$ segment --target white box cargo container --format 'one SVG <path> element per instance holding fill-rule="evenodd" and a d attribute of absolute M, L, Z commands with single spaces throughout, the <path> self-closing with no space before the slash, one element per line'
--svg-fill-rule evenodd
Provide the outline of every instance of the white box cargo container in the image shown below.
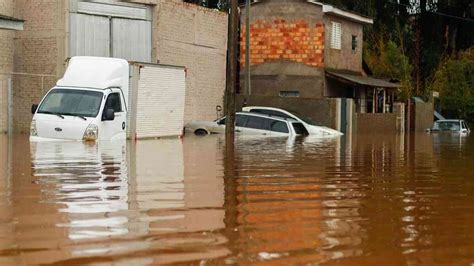
<path fill-rule="evenodd" d="M 128 138 L 134 139 L 182 136 L 184 124 L 185 95 L 186 91 L 186 72 L 185 67 L 135 62 L 130 62 L 130 91 L 129 96 L 130 108 L 128 120 Z"/>

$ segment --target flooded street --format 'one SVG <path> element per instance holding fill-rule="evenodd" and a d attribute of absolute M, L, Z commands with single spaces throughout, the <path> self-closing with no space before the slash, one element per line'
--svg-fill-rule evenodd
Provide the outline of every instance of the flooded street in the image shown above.
<path fill-rule="evenodd" d="M 16 136 L 9 142 L 6 136 L 0 136 L 0 265 L 49 264 L 141 265 L 177 263 L 182 264 L 297 265 L 316 264 L 365 265 L 369 264 L 400 265 L 469 265 L 474 262 L 474 173 L 474 136 L 420 134 L 407 137 L 396 135 L 364 135 L 338 139 L 237 138 L 234 154 L 226 153 L 225 142 L 221 136 L 198 137 L 190 136 L 180 139 L 147 140 L 135 143 L 102 143 L 96 145 L 79 142 L 55 142 L 30 144 L 26 136 Z"/>

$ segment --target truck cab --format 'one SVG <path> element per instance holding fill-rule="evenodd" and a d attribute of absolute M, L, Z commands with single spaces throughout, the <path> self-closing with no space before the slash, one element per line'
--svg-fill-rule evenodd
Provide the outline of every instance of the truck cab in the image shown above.
<path fill-rule="evenodd" d="M 31 109 L 33 116 L 30 129 L 30 140 L 34 141 L 49 140 L 81 140 L 85 141 L 108 140 L 117 140 L 126 138 L 129 79 L 129 64 L 124 59 L 92 57 L 72 57 L 64 77 L 47 93 L 38 105 L 34 104 Z"/>

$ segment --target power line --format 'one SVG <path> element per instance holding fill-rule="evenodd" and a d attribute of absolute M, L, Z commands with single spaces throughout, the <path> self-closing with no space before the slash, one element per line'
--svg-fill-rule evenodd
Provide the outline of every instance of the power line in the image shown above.
<path fill-rule="evenodd" d="M 474 22 L 474 20 L 473 19 L 465 18 L 448 14 L 435 11 L 427 10 L 425 11 L 431 13 L 436 14 L 442 16 L 448 17 L 452 18 L 466 21 L 470 22 Z M 393 4 L 403 6 L 410 8 L 413 8 L 413 6 L 408 5 L 395 2 L 389 1 L 387 2 Z"/>

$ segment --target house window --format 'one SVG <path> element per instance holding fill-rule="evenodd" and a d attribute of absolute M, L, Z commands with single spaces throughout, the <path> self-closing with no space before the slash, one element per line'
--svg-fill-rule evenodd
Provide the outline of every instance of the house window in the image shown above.
<path fill-rule="evenodd" d="M 341 23 L 336 22 L 332 22 L 331 35 L 331 48 L 334 49 L 341 49 L 341 40 L 342 36 Z"/>
<path fill-rule="evenodd" d="M 352 35 L 352 51 L 353 51 L 355 52 L 357 48 L 357 43 L 358 45 L 357 41 L 357 37 L 356 35 Z"/>
<path fill-rule="evenodd" d="M 280 91 L 279 96 L 282 97 L 300 97 L 300 95 L 299 91 Z"/>

